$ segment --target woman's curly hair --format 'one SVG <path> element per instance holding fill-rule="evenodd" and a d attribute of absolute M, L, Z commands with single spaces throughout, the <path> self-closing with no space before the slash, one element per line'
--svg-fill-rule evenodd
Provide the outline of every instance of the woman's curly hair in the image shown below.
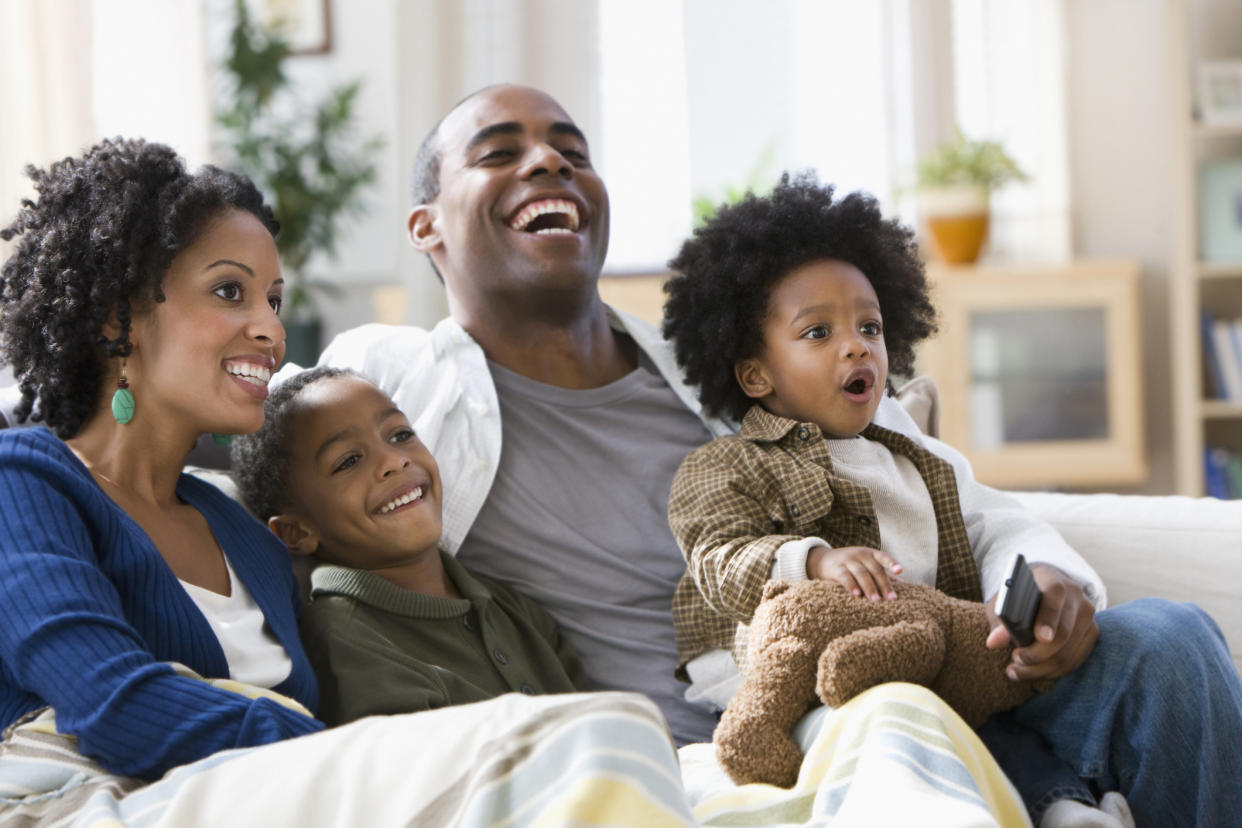
<path fill-rule="evenodd" d="M 665 284 L 663 335 L 672 341 L 676 358 L 690 384 L 698 385 L 700 399 L 708 413 L 740 419 L 755 401 L 745 394 L 735 379 L 734 364 L 762 352 L 762 328 L 773 287 L 794 269 L 816 260 L 833 259 L 853 264 L 868 278 L 878 297 L 884 321 L 884 337 L 892 373 L 903 377 L 914 372 L 915 345 L 935 332 L 935 313 L 913 232 L 895 221 L 883 219 L 877 200 L 861 191 L 834 200 L 834 187 L 820 184 L 813 172 L 792 177 L 786 172 L 771 194 L 761 197 L 750 194 L 734 205 L 721 207 L 716 216 L 694 233 L 668 265 L 675 273 Z"/>
<path fill-rule="evenodd" d="M 274 387 L 264 403 L 264 424 L 254 433 L 237 436 L 232 440 L 230 469 L 241 501 L 254 516 L 265 522 L 288 507 L 290 501 L 288 495 L 291 455 L 288 444 L 288 415 L 294 408 L 294 402 L 305 388 L 324 379 L 342 376 L 362 377 L 359 373 L 350 369 L 320 366 L 295 374 Z"/>
<path fill-rule="evenodd" d="M 279 225 L 249 178 L 208 165 L 192 175 L 171 147 L 138 139 L 103 140 L 81 156 L 56 161 L 45 170 L 26 167 L 37 193 L 37 200 L 24 199 L 18 216 L 0 232 L 0 238 L 18 243 L 0 272 L 0 363 L 12 366 L 22 393 L 16 419 L 43 421 L 61 438 L 73 437 L 98 409 L 108 359 L 129 356 L 131 315 L 136 307 L 164 300 L 161 282 L 175 256 L 192 243 L 212 220 L 233 209 L 254 214 L 275 237 Z M 113 315 L 120 328 L 115 340 L 103 335 L 104 325 Z"/>

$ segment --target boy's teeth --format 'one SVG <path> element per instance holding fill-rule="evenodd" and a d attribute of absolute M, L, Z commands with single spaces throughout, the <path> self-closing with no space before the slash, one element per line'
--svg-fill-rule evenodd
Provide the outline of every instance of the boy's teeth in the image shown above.
<path fill-rule="evenodd" d="M 381 507 L 379 511 L 381 514 L 385 514 L 401 506 L 418 499 L 422 497 L 423 489 L 419 487 L 409 493 L 397 498 Z"/>

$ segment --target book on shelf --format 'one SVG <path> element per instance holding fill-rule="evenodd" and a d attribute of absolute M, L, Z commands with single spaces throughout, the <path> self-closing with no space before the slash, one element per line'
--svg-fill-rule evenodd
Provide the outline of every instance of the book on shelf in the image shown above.
<path fill-rule="evenodd" d="M 1242 400 L 1242 331 L 1235 332 L 1235 320 L 1215 319 L 1212 324 L 1212 349 L 1215 359 L 1219 364 L 1223 394 L 1221 398 L 1231 400 Z"/>
<path fill-rule="evenodd" d="M 1227 395 L 1222 366 L 1217 354 L 1214 337 L 1214 329 L 1215 319 L 1211 313 L 1206 310 L 1201 310 L 1201 329 L 1203 356 L 1208 376 L 1208 394 L 1211 399 L 1225 399 Z"/>
<path fill-rule="evenodd" d="M 1205 491 L 1208 496 L 1224 500 L 1231 499 L 1232 494 L 1227 470 L 1230 452 L 1222 447 L 1207 446 L 1204 450 Z"/>
<path fill-rule="evenodd" d="M 1232 352 L 1238 365 L 1238 385 L 1242 385 L 1242 318 L 1235 318 L 1230 323 L 1230 332 L 1231 336 Z M 1242 390 L 1239 395 L 1230 398 L 1235 400 L 1242 398 Z"/>
<path fill-rule="evenodd" d="M 1242 454 L 1235 452 L 1227 452 L 1226 467 L 1226 480 L 1230 499 L 1242 499 Z"/>

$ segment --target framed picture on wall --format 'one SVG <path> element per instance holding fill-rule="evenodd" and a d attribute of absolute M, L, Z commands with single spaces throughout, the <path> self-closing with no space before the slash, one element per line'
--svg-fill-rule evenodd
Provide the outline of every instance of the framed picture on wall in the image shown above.
<path fill-rule="evenodd" d="M 1242 124 L 1242 59 L 1233 61 L 1215 61 L 1201 63 L 1198 68 L 1198 100 L 1201 119 L 1206 124 Z"/>
<path fill-rule="evenodd" d="M 302 55 L 327 54 L 332 49 L 331 0 L 248 0 L 256 20 L 266 27 L 277 30 L 289 43 L 293 54 Z"/>

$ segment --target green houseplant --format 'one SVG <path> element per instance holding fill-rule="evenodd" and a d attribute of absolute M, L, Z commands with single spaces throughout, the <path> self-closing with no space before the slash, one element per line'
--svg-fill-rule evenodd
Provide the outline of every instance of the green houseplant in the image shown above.
<path fill-rule="evenodd" d="M 1028 181 L 1028 177 L 998 141 L 968 139 L 960 128 L 956 128 L 952 139 L 936 147 L 921 160 L 917 168 L 917 191 L 920 216 L 924 231 L 937 258 L 951 264 L 966 264 L 975 261 L 987 236 L 990 219 L 990 192 L 1011 183 Z"/>
<path fill-rule="evenodd" d="M 329 281 L 311 279 L 307 267 L 316 254 L 334 257 L 343 219 L 364 212 L 363 191 L 376 177 L 375 157 L 383 142 L 377 135 L 360 141 L 355 136 L 355 107 L 362 83 L 357 81 L 334 87 L 320 102 L 308 107 L 296 97 L 285 68 L 292 49 L 279 30 L 267 30 L 252 19 L 245 0 L 234 0 L 235 19 L 223 68 L 227 83 L 227 97 L 217 113 L 218 143 L 226 164 L 250 176 L 272 204 L 280 229 L 276 241 L 286 282 L 282 314 L 288 337 L 286 358 L 303 365 L 317 361 L 323 321 L 314 296 L 339 290 Z"/>

